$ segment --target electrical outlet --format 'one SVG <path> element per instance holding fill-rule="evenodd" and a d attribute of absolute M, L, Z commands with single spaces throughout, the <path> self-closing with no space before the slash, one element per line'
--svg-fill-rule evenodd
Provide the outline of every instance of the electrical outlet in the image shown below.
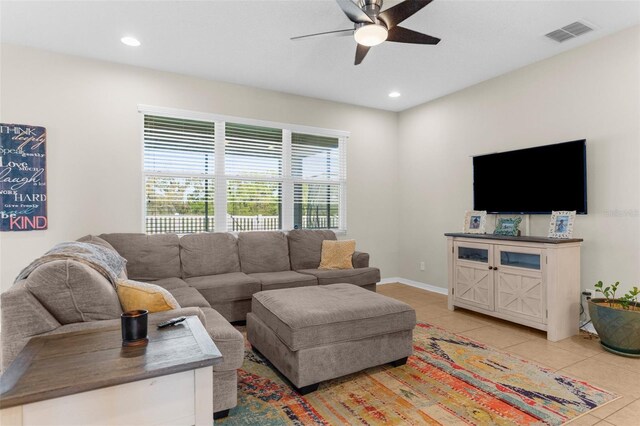
<path fill-rule="evenodd" d="M 419 265 L 421 271 L 424 271 L 425 269 L 425 262 L 423 261 L 421 261 Z"/>
<path fill-rule="evenodd" d="M 582 293 L 587 292 L 591 293 L 590 296 L 587 296 L 583 294 L 583 297 L 595 298 L 597 297 L 596 294 L 595 289 L 586 289 L 582 291 L 584 292 Z"/>

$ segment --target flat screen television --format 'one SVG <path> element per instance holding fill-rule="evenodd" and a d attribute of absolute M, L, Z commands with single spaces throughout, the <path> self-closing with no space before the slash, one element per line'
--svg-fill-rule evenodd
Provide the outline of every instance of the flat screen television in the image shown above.
<path fill-rule="evenodd" d="M 483 155 L 473 157 L 473 182 L 474 210 L 485 210 L 489 213 L 520 214 L 549 214 L 553 211 L 575 211 L 579 214 L 587 214 L 586 140 L 579 140 L 506 152 Z"/>

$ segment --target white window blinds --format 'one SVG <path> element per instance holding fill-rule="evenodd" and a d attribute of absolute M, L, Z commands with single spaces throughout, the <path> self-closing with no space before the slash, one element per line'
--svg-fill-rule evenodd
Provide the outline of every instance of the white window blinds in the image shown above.
<path fill-rule="evenodd" d="M 263 176 L 270 176 L 275 177 L 282 176 L 282 130 L 270 128 L 229 123 L 225 124 L 225 174 L 229 176 L 244 176 L 248 177 Z"/>
<path fill-rule="evenodd" d="M 144 186 L 146 201 L 145 221 L 147 233 L 175 232 L 184 233 L 207 231 L 244 231 L 304 228 L 313 229 L 329 228 L 339 230 L 346 230 L 346 134 L 342 132 L 315 129 L 311 132 L 298 131 L 301 127 L 281 125 L 242 119 L 234 120 L 197 113 L 172 115 L 163 109 L 162 113 L 144 113 Z"/>
<path fill-rule="evenodd" d="M 214 123 L 146 115 L 144 126 L 144 166 L 146 172 L 192 174 L 214 174 L 215 130 Z"/>
<path fill-rule="evenodd" d="M 311 180 L 324 180 L 339 181 L 341 169 L 340 171 L 339 139 L 319 136 L 309 135 L 297 133 L 293 133 L 291 137 L 292 175 L 295 178 Z"/>

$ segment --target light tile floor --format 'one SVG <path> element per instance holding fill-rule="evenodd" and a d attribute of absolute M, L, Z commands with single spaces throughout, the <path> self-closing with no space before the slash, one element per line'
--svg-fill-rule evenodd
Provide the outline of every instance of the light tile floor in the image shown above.
<path fill-rule="evenodd" d="M 566 375 L 587 381 L 589 383 L 622 395 L 623 398 L 595 410 L 571 423 L 572 426 L 593 425 L 640 426 L 640 359 L 626 358 L 611 354 L 603 350 L 597 339 L 586 333 L 557 342 L 548 342 L 545 332 L 540 331 L 462 309 L 448 311 L 446 296 L 436 293 L 397 283 L 380 285 L 376 288 L 379 293 L 405 302 L 414 307 L 419 322 L 433 324 L 545 366 Z"/>

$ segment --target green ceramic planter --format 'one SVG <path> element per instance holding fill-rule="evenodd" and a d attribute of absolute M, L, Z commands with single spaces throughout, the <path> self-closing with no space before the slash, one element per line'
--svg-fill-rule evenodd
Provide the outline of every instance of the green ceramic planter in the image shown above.
<path fill-rule="evenodd" d="M 602 346 L 607 350 L 620 355 L 634 357 L 640 357 L 640 311 L 636 311 L 617 309 L 595 303 L 605 302 L 605 299 L 591 299 L 588 303 L 590 317 L 601 341 Z"/>

